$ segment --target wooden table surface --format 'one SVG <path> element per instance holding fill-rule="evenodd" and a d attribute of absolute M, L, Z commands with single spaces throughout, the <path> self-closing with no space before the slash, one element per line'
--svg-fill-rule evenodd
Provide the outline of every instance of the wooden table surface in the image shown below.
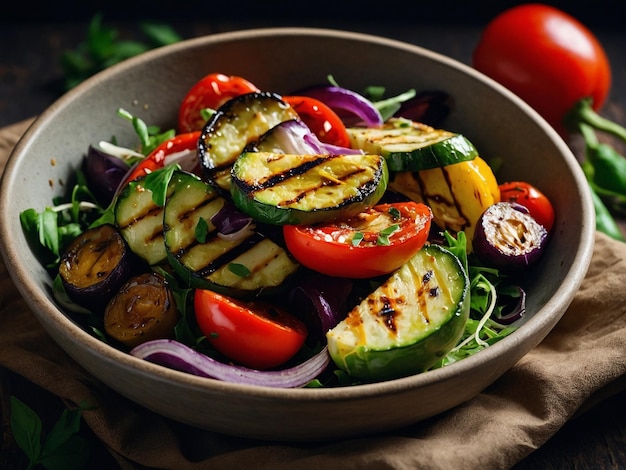
<path fill-rule="evenodd" d="M 142 8 L 120 9 L 107 2 L 92 10 L 79 3 L 56 5 L 52 2 L 38 10 L 28 11 L 32 4 L 9 6 L 7 13 L 0 13 L 0 127 L 37 115 L 59 97 L 62 74 L 59 59 L 64 50 L 73 49 L 86 38 L 87 21 L 98 11 L 104 13 L 103 22 L 118 31 L 121 37 L 138 39 L 137 21 L 148 18 L 170 24 L 184 39 L 223 31 L 269 26 L 300 26 L 325 27 L 376 34 L 416 44 L 450 56 L 467 64 L 471 64 L 471 54 L 487 21 L 507 6 L 507 2 L 481 2 L 480 6 L 464 3 L 455 8 L 448 4 L 424 10 L 421 6 L 372 14 L 356 14 L 349 2 L 339 9 L 323 2 L 303 8 L 318 12 L 311 15 L 296 14 L 288 2 L 272 2 L 272 9 L 248 5 L 245 17 L 192 8 L 193 2 L 179 2 L 187 10 L 173 9 L 167 0 L 159 12 L 142 1 L 136 4 Z M 551 440 L 520 463 L 515 469 L 588 468 L 600 469 L 626 468 L 626 392 L 620 392 L 605 399 L 565 425 Z M 573 13 L 594 32 L 605 47 L 613 68 L 613 84 L 609 100 L 603 111 L 605 116 L 626 126 L 626 24 L 620 3 L 600 0 L 588 5 L 555 5 Z M 7 399 L 6 386 L 17 394 L 42 394 L 42 400 L 53 400 L 40 391 L 31 389 L 28 383 L 5 372 L 0 376 L 4 393 L 0 393 L 4 407 Z"/>

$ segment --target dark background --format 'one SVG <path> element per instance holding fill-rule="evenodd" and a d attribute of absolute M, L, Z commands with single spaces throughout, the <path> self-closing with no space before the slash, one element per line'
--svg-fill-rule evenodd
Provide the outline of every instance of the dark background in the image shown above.
<path fill-rule="evenodd" d="M 393 0 L 385 2 L 377 2 L 329 0 L 309 1 L 287 0 L 261 1 L 245 0 L 225 2 L 221 1 L 165 0 L 91 1 L 70 0 L 45 2 L 14 1 L 2 7 L 4 19 L 8 21 L 71 21 L 89 18 L 98 10 L 112 20 L 125 20 L 154 18 L 172 20 L 207 19 L 216 18 L 237 20 L 263 17 L 267 18 L 300 20 L 337 18 L 345 20 L 368 19 L 383 21 L 403 19 L 421 22 L 449 23 L 484 22 L 505 9 L 524 2 L 506 0 L 466 1 L 425 1 Z M 566 10 L 590 26 L 623 27 L 625 15 L 622 2 L 616 0 L 578 1 L 563 1 L 543 2 Z"/>
<path fill-rule="evenodd" d="M 247 0 L 216 1 L 172 0 L 119 0 L 30 2 L 26 0 L 8 0 L 0 9 L 0 127 L 37 115 L 64 92 L 60 59 L 64 51 L 73 50 L 86 38 L 88 22 L 98 13 L 102 15 L 102 24 L 117 30 L 120 39 L 145 40 L 137 26 L 139 22 L 148 21 L 170 25 L 184 39 L 236 29 L 277 26 L 299 26 L 336 28 L 386 36 L 422 46 L 471 65 L 471 54 L 480 37 L 480 30 L 495 16 L 506 9 L 523 2 L 506 0 L 466 1 L 427 1 L 393 0 L 373 4 L 362 1 L 319 0 L 314 2 L 281 0 L 262 2 Z M 545 2 L 569 13 L 591 29 L 606 46 L 609 57 L 619 67 L 614 70 L 615 83 L 626 83 L 626 69 L 614 59 L 623 55 L 626 44 L 626 15 L 621 1 L 598 0 L 594 1 L 553 1 Z M 613 101 L 626 102 L 626 86 L 612 86 Z M 623 116 L 607 105 L 606 116 L 624 123 Z"/>
<path fill-rule="evenodd" d="M 40 113 L 63 93 L 60 59 L 64 51 L 75 48 L 86 38 L 88 23 L 96 13 L 102 14 L 103 24 L 116 29 L 122 39 L 142 39 L 137 23 L 143 21 L 161 22 L 172 26 L 183 39 L 230 30 L 275 26 L 329 27 L 381 35 L 416 44 L 450 56 L 471 65 L 471 54 L 486 23 L 502 11 L 521 2 L 488 0 L 479 2 L 468 2 L 431 0 L 424 2 L 404 0 L 370 3 L 361 1 L 324 0 L 313 2 L 279 0 L 264 2 L 246 0 L 214 1 L 169 0 L 85 1 L 72 0 L 41 3 L 24 0 L 8 0 L 0 8 L 0 127 L 33 117 Z M 621 392 L 569 422 L 554 438 L 519 465 L 516 470 L 562 468 L 626 468 L 626 392 Z M 544 2 L 566 11 L 586 25 L 604 44 L 613 67 L 614 84 L 602 114 L 626 126 L 626 15 L 623 1 L 598 0 L 594 1 L 560 1 Z M 33 389 L 23 378 L 0 374 L 5 394 L 0 389 L 0 398 L 7 399 L 9 389 L 18 395 L 40 400 L 58 415 L 63 405 L 54 397 Z"/>

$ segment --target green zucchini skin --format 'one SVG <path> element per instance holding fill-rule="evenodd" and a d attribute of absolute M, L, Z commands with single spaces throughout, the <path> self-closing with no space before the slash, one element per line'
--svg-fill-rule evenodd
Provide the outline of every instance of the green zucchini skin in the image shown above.
<path fill-rule="evenodd" d="M 227 201 L 211 186 L 192 174 L 181 172 L 175 172 L 170 182 L 171 193 L 165 205 L 163 224 L 165 246 L 169 262 L 177 274 L 191 287 L 213 290 L 228 295 L 239 297 L 248 297 L 262 293 L 268 294 L 280 289 L 299 269 L 299 264 L 294 261 L 285 249 L 255 229 L 248 231 L 241 238 L 227 239 L 220 237 L 216 228 L 211 221 L 212 217 L 219 212 Z M 199 237 L 196 231 L 201 218 L 206 225 L 203 237 Z M 247 275 L 237 274 L 237 270 L 232 268 L 233 264 L 246 267 Z"/>
<path fill-rule="evenodd" d="M 377 153 L 385 157 L 390 171 L 394 172 L 411 171 L 417 171 L 441 167 L 474 159 L 478 154 L 477 148 L 464 136 L 441 129 L 436 129 L 424 124 L 400 119 L 390 119 L 382 128 L 351 128 L 347 129 L 353 147 L 361 149 L 367 153 Z"/>
<path fill-rule="evenodd" d="M 238 208 L 261 222 L 274 225 L 319 223 L 352 216 L 377 203 L 386 192 L 389 176 L 385 159 L 379 155 L 305 155 L 283 154 L 268 152 L 248 152 L 241 155 L 232 167 L 231 194 L 233 201 Z"/>
<path fill-rule="evenodd" d="M 463 333 L 470 309 L 469 280 L 460 260 L 449 251 L 439 245 L 431 244 L 426 246 L 349 313 L 347 317 L 327 333 L 329 353 L 337 366 L 355 378 L 367 380 L 387 380 L 423 372 L 431 367 L 454 347 Z"/>
<path fill-rule="evenodd" d="M 151 265 L 156 265 L 166 261 L 167 255 L 164 244 L 163 229 L 163 214 L 164 208 L 157 205 L 152 199 L 152 192 L 143 186 L 144 176 L 129 183 L 120 193 L 115 203 L 114 212 L 116 225 L 132 251 Z M 171 193 L 169 187 L 166 199 Z"/>
<path fill-rule="evenodd" d="M 228 194 L 230 186 L 231 167 L 247 145 L 255 141 L 266 132 L 281 122 L 298 118 L 297 113 L 275 93 L 267 92 L 256 92 L 242 95 L 230 100 L 218 109 L 202 130 L 198 143 L 198 157 L 205 179 L 223 194 Z"/>

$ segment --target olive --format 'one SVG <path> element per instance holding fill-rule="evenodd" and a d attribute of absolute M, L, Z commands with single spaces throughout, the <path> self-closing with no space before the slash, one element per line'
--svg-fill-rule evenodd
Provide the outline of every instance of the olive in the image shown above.
<path fill-rule="evenodd" d="M 501 202 L 489 206 L 479 218 L 472 242 L 474 253 L 484 263 L 505 272 L 518 272 L 536 263 L 544 251 L 548 235 L 546 228 L 537 222 L 529 213 L 527 208 L 519 204 L 507 202 Z"/>
<path fill-rule="evenodd" d="M 150 340 L 169 338 L 173 336 L 174 328 L 178 321 L 179 315 L 173 295 L 164 277 L 154 272 L 140 274 L 130 279 L 124 284 L 116 295 L 107 304 L 104 315 L 104 325 L 106 333 L 117 341 L 129 347 L 133 347 Z"/>
<path fill-rule="evenodd" d="M 143 265 L 132 252 L 116 227 L 110 224 L 105 224 L 87 230 L 77 237 L 68 247 L 62 256 L 59 268 L 60 277 L 67 294 L 70 299 L 80 305 L 95 312 L 102 312 L 107 302 L 132 275 L 137 274 Z"/>

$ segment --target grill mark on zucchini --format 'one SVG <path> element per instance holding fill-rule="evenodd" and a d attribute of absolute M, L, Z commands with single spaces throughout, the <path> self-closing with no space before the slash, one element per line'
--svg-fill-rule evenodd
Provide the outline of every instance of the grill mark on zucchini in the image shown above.
<path fill-rule="evenodd" d="M 197 213 L 201 212 L 201 210 L 214 202 L 218 199 L 218 195 L 213 193 L 213 196 L 205 199 L 199 204 L 197 204 L 187 211 L 179 214 L 177 217 L 178 222 L 181 223 L 189 218 L 193 215 Z"/>
<path fill-rule="evenodd" d="M 242 179 L 239 180 L 246 191 L 251 193 L 264 190 L 271 187 L 287 182 L 290 179 L 300 177 L 327 161 L 327 158 L 320 157 L 313 160 L 303 161 L 298 166 L 287 168 L 284 172 L 275 173 L 263 179 L 256 180 L 255 184 L 251 184 L 247 181 Z M 274 154 L 276 156 L 269 160 L 275 162 L 286 158 L 286 154 Z"/>
<path fill-rule="evenodd" d="M 249 152 L 242 154 L 233 167 L 231 193 L 235 205 L 241 210 L 251 215 L 261 222 L 278 225 L 323 222 L 342 216 L 348 217 L 360 212 L 367 206 L 375 204 L 386 190 L 388 178 L 388 173 L 385 160 L 379 155 L 286 154 L 267 152 Z"/>
<path fill-rule="evenodd" d="M 254 235 L 244 240 L 216 258 L 200 269 L 199 269 L 194 272 L 203 277 L 207 277 L 222 268 L 222 267 L 232 263 L 234 259 L 251 250 L 265 238 L 256 233 Z M 245 267 L 249 268 L 251 267 L 247 266 Z M 215 235 L 217 238 L 217 233 Z"/>

